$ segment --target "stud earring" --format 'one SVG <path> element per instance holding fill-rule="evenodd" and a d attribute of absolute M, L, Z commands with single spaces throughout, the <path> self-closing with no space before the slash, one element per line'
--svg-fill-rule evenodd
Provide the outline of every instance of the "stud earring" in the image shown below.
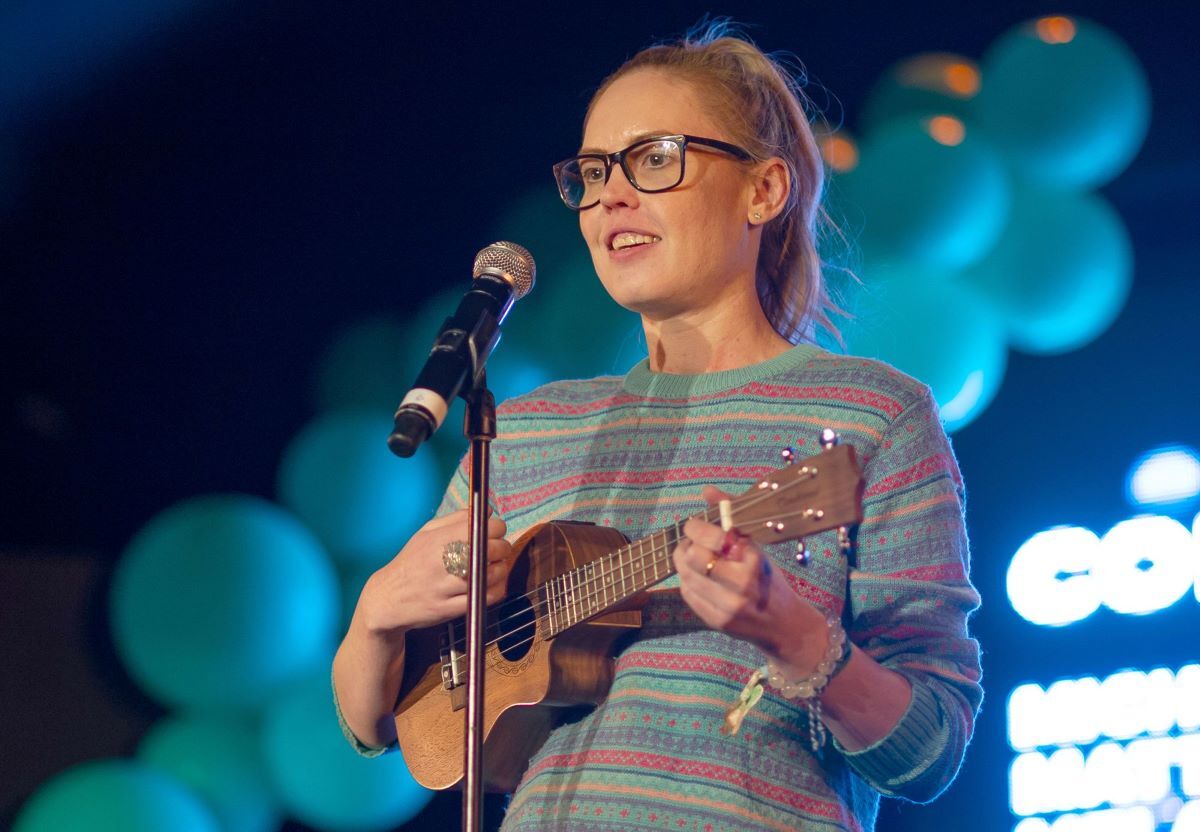
<path fill-rule="evenodd" d="M 762 217 L 762 216 L 761 212 L 754 212 L 753 217 L 754 221 L 761 221 Z"/>

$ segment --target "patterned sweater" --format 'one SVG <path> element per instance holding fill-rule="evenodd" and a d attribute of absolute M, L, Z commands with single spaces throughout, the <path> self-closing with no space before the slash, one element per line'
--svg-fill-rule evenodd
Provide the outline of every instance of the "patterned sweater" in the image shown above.
<path fill-rule="evenodd" d="M 832 532 L 808 540 L 813 556 L 806 567 L 796 563 L 794 542 L 767 548 L 804 598 L 845 619 L 850 637 L 878 661 L 907 676 L 915 692 L 907 712 L 890 736 L 857 754 L 830 747 L 819 758 L 810 751 L 803 708 L 768 692 L 735 737 L 719 733 L 723 714 L 764 656 L 747 643 L 704 628 L 681 601 L 671 578 L 654 588 L 640 637 L 619 654 L 614 687 L 602 704 L 579 720 L 558 727 L 532 761 L 511 802 L 503 828 L 509 832 L 659 829 L 729 832 L 736 830 L 864 830 L 873 828 L 879 792 L 927 801 L 940 792 L 957 772 L 980 700 L 978 645 L 966 635 L 966 618 L 979 599 L 968 581 L 961 477 L 927 389 L 884 365 L 802 346 L 760 365 L 700 376 L 655 375 L 644 361 L 626 376 L 552 384 L 501 405 L 491 481 L 494 502 L 514 538 L 534 524 L 564 518 L 614 526 L 634 540 L 704 509 L 699 490 L 707 483 L 738 494 L 781 464 L 780 449 L 790 445 L 802 456 L 816 451 L 820 429 L 830 426 L 856 447 L 866 473 L 865 512 L 851 566 L 839 551 Z M 451 486 L 442 510 L 465 506 L 467 484 L 460 473 Z"/>
<path fill-rule="evenodd" d="M 810 562 L 798 564 L 795 542 L 765 547 L 802 597 L 843 619 L 850 638 L 873 658 L 910 679 L 914 696 L 893 732 L 873 746 L 851 754 L 834 743 L 812 754 L 803 707 L 768 691 L 734 736 L 720 733 L 724 712 L 765 657 L 755 646 L 705 628 L 680 599 L 673 576 L 652 589 L 639 637 L 619 652 L 612 691 L 597 708 L 557 728 L 532 760 L 509 805 L 502 832 L 608 832 L 651 829 L 696 832 L 872 830 L 881 793 L 925 802 L 940 793 L 957 774 L 981 699 L 978 644 L 967 635 L 967 617 L 980 600 L 969 581 L 961 476 L 927 388 L 880 363 L 801 346 L 766 362 L 737 370 L 692 376 L 653 374 L 644 361 L 625 376 L 554 383 L 502 404 L 492 453 L 492 498 L 513 539 L 535 524 L 564 518 L 615 527 L 634 540 L 704 509 L 700 488 L 709 483 L 737 495 L 782 464 L 780 449 L 791 445 L 801 457 L 817 452 L 820 429 L 830 427 L 855 446 L 866 475 L 865 513 L 849 563 L 830 532 L 809 538 Z M 467 485 L 461 470 L 447 492 L 441 512 L 465 506 Z"/>

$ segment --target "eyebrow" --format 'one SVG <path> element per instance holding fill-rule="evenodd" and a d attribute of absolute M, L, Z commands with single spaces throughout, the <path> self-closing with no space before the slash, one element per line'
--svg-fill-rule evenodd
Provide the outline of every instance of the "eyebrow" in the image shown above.
<path fill-rule="evenodd" d="M 635 134 L 628 143 L 626 147 L 648 139 L 680 135 L 680 133 L 666 130 L 651 130 Z M 608 155 L 608 152 L 602 149 L 585 147 L 577 151 L 577 155 L 587 155 L 591 154 L 602 155 Z"/>

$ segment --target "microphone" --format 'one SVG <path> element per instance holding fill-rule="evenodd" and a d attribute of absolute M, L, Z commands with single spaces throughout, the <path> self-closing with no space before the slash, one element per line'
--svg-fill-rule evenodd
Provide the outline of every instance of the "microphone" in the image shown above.
<path fill-rule="evenodd" d="M 480 251 L 475 258 L 472 288 L 465 294 L 454 313 L 444 321 L 429 355 L 412 388 L 401 402 L 394 416 L 395 429 L 388 439 L 388 447 L 398 456 L 407 458 L 440 427 L 454 398 L 478 377 L 500 337 L 499 326 L 515 301 L 525 296 L 534 287 L 536 267 L 533 258 L 525 248 L 512 242 L 497 242 Z"/>

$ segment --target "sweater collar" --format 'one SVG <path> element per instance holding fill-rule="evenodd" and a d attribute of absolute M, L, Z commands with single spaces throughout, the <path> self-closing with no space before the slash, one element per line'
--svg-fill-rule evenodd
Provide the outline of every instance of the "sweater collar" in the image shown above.
<path fill-rule="evenodd" d="M 650 370 L 648 358 L 644 358 L 624 376 L 623 389 L 628 393 L 646 397 L 669 398 L 686 398 L 698 395 L 708 395 L 727 391 L 799 367 L 823 352 L 820 348 L 809 344 L 801 344 L 766 361 L 730 370 L 689 375 L 654 372 Z"/>

